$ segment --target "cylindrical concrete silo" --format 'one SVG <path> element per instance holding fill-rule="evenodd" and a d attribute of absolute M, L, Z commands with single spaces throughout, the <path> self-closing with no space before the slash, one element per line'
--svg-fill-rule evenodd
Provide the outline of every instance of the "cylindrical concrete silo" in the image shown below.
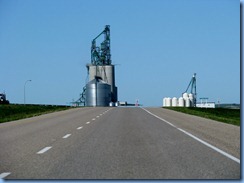
<path fill-rule="evenodd" d="M 106 77 L 107 81 L 104 79 L 107 83 L 111 85 L 111 100 L 112 102 L 116 102 L 117 100 L 117 87 L 115 85 L 115 72 L 114 65 L 108 65 L 104 66 L 105 68 L 105 73 L 104 71 L 103 75 L 105 79 Z"/>
<path fill-rule="evenodd" d="M 101 77 L 103 81 L 107 82 L 109 84 L 114 87 L 115 85 L 115 80 L 114 65 L 109 65 L 99 66 L 88 64 L 87 66 L 89 74 L 89 81 L 94 80 L 96 76 Z"/>
<path fill-rule="evenodd" d="M 188 94 L 187 93 L 183 93 L 183 98 L 186 99 L 188 98 Z"/>
<path fill-rule="evenodd" d="M 193 107 L 194 103 L 194 96 L 191 92 L 189 95 L 190 102 L 190 106 Z"/>
<path fill-rule="evenodd" d="M 86 66 L 88 71 L 89 78 L 89 82 L 90 81 L 94 80 L 96 75 L 97 75 L 96 72 L 96 68 L 97 66 L 91 64 L 87 64 Z"/>
<path fill-rule="evenodd" d="M 185 107 L 191 107 L 191 103 L 189 98 L 188 97 L 184 99 L 185 101 Z"/>
<path fill-rule="evenodd" d="M 166 97 L 166 107 L 171 107 L 172 105 L 172 100 L 169 96 L 167 99 Z"/>
<path fill-rule="evenodd" d="M 173 97 L 172 100 L 172 107 L 177 107 L 178 105 L 178 101 L 176 97 Z"/>
<path fill-rule="evenodd" d="M 185 106 L 185 102 L 183 98 L 184 97 L 180 97 L 178 100 L 179 104 L 177 105 L 180 107 L 184 107 Z"/>
<path fill-rule="evenodd" d="M 115 74 L 114 65 L 107 65 L 102 69 L 104 78 L 105 81 L 105 76 L 107 79 L 107 81 L 106 82 L 112 86 L 114 87 L 115 85 Z M 105 73 L 104 71 L 105 68 Z M 105 75 L 106 73 L 106 76 Z"/>
<path fill-rule="evenodd" d="M 163 97 L 163 107 L 166 107 L 166 98 L 167 100 L 166 96 L 164 99 Z"/>

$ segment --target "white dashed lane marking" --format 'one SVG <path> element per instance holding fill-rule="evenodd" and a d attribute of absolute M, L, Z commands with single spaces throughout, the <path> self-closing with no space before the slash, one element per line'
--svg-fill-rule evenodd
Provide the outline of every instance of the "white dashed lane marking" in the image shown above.
<path fill-rule="evenodd" d="M 46 152 L 47 151 L 53 147 L 51 146 L 47 147 L 46 147 L 41 150 L 36 153 L 38 154 L 42 154 Z"/>
<path fill-rule="evenodd" d="M 46 152 L 52 148 L 52 146 L 47 146 L 49 147 L 46 147 L 37 152 L 37 154 L 42 154 Z M 4 172 L 0 174 L 0 179 L 2 179 L 6 177 L 12 173 L 10 172 Z M 98 118 L 106 113 L 110 110 L 110 109 L 100 114 L 100 116 L 99 115 L 92 119 L 93 121 L 97 119 L 95 118 Z M 65 139 L 71 136 L 71 134 L 67 134 L 61 138 Z M 83 126 L 81 126 L 76 129 L 79 130 L 83 128 Z M 87 122 L 85 123 L 88 124 L 91 122 L 89 121 Z"/>
<path fill-rule="evenodd" d="M 12 173 L 9 172 L 5 172 L 0 174 L 0 179 L 2 179 L 6 177 Z"/>
<path fill-rule="evenodd" d="M 67 134 L 61 138 L 65 138 L 64 139 L 69 137 L 70 136 L 72 135 L 70 134 Z"/>

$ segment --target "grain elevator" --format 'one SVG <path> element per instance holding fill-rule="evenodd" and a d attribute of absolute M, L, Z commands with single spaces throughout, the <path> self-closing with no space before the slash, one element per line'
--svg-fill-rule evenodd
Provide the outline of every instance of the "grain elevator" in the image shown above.
<path fill-rule="evenodd" d="M 112 65 L 110 49 L 110 26 L 106 25 L 104 30 L 96 37 L 92 40 L 91 53 L 91 63 L 86 65 L 88 73 L 89 80 L 83 90 L 83 97 L 85 106 L 108 106 L 112 103 L 117 102 L 117 88 L 115 84 L 115 70 L 114 65 Z M 96 46 L 96 40 L 102 35 L 104 35 L 104 39 L 100 45 L 101 46 Z"/>

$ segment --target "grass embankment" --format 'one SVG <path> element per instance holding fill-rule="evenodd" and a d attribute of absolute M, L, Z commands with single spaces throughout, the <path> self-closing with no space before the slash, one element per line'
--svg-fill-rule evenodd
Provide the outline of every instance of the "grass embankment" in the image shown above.
<path fill-rule="evenodd" d="M 67 106 L 43 105 L 19 105 L 11 104 L 9 105 L 0 105 L 0 123 L 16 120 L 26 118 L 37 116 L 39 115 L 57 111 L 65 110 L 71 108 Z"/>
<path fill-rule="evenodd" d="M 217 108 L 193 108 L 175 107 L 166 107 L 166 109 L 169 109 L 185 113 L 202 117 L 218 121 L 226 123 L 235 125 L 240 126 L 240 109 L 235 109 Z"/>

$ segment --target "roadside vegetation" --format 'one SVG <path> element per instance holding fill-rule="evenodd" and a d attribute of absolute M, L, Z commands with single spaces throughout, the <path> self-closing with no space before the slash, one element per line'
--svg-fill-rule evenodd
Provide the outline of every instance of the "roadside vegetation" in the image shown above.
<path fill-rule="evenodd" d="M 26 118 L 37 116 L 43 114 L 59 111 L 69 109 L 71 108 L 68 106 L 47 105 L 33 105 L 11 104 L 9 105 L 0 105 L 0 123 Z"/>
<path fill-rule="evenodd" d="M 236 109 L 218 108 L 197 108 L 175 107 L 165 107 L 163 108 L 168 109 L 176 111 L 185 113 L 202 117 L 218 121 L 226 123 L 231 124 L 238 126 L 240 126 L 241 119 L 240 118 L 240 109 Z"/>

